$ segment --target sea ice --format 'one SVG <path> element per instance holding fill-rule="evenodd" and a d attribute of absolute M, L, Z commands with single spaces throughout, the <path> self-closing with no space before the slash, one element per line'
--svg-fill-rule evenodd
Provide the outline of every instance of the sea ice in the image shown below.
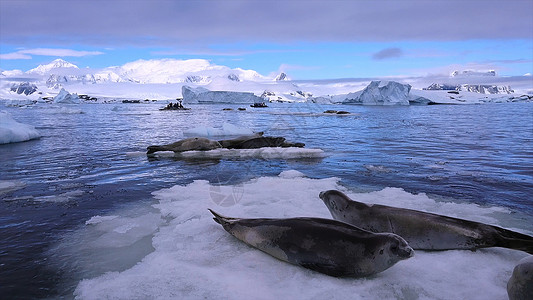
<path fill-rule="evenodd" d="M 117 229 L 130 223 L 140 232 L 151 234 L 153 251 L 139 261 L 129 263 L 130 267 L 120 271 L 104 270 L 80 281 L 74 293 L 78 299 L 214 299 L 325 299 L 506 299 L 506 283 L 514 266 L 527 253 L 499 248 L 479 250 L 474 252 L 458 250 L 435 252 L 417 251 L 413 258 L 400 262 L 388 270 L 370 277 L 360 279 L 331 277 L 280 261 L 235 239 L 214 222 L 207 208 L 211 208 L 224 215 L 235 217 L 255 218 L 259 217 L 280 218 L 308 216 L 330 218 L 329 212 L 318 196 L 319 192 L 330 189 L 340 189 L 350 197 L 362 201 L 423 210 L 495 224 L 505 223 L 504 218 L 512 218 L 506 209 L 481 207 L 477 205 L 436 201 L 423 194 L 410 194 L 399 188 L 391 188 L 369 193 L 355 193 L 340 185 L 337 178 L 311 179 L 296 171 L 287 171 L 273 177 L 261 177 L 233 186 L 222 186 L 202 180 L 157 191 L 152 193 L 159 203 L 152 206 L 159 212 L 142 215 L 132 220 L 120 217 L 96 223 L 97 236 L 111 235 L 100 241 L 100 254 L 96 258 L 100 267 L 115 258 L 110 255 L 120 255 L 113 242 Z M 233 199 L 232 205 L 219 205 L 220 196 Z M 92 269 L 91 257 L 86 257 L 82 268 Z M 78 240 L 78 247 L 85 247 L 86 242 Z M 131 236 L 131 243 L 139 240 L 139 236 Z M 69 247 L 69 251 L 77 252 L 76 247 Z M 106 248 L 113 252 L 106 257 Z M 106 228 L 103 224 L 114 224 Z"/>
<path fill-rule="evenodd" d="M 34 126 L 26 124 L 20 123 L 14 120 L 8 112 L 4 111 L 0 111 L 0 144 L 12 143 L 25 141 L 38 138 L 41 136 Z"/>
<path fill-rule="evenodd" d="M 25 187 L 26 185 L 25 183 L 17 180 L 0 180 L 0 195 L 4 194 L 21 189 Z"/>

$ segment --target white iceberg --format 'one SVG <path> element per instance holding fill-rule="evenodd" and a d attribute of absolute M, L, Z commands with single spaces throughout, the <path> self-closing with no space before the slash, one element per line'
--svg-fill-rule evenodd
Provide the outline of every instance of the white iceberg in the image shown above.
<path fill-rule="evenodd" d="M 407 84 L 403 84 L 393 81 L 372 81 L 364 90 L 359 93 L 354 93 L 352 98 L 348 97 L 342 102 L 346 104 L 380 105 L 409 105 L 411 85 Z"/>
<path fill-rule="evenodd" d="M 77 94 L 71 94 L 64 89 L 61 89 L 61 90 L 57 96 L 53 98 L 55 99 L 53 101 L 54 103 L 71 104 L 79 104 L 81 101 Z"/>
<path fill-rule="evenodd" d="M 182 89 L 183 101 L 188 104 L 205 103 L 242 103 L 249 104 L 259 102 L 263 102 L 264 99 L 255 95 L 254 93 L 248 92 L 220 91 L 211 91 L 205 88 L 201 87 L 193 88 L 189 86 L 183 86 Z"/>
<path fill-rule="evenodd" d="M 34 126 L 27 124 L 20 123 L 14 120 L 8 112 L 4 111 L 0 111 L 0 144 L 4 144 L 11 143 L 20 142 L 38 138 L 41 136 Z"/>

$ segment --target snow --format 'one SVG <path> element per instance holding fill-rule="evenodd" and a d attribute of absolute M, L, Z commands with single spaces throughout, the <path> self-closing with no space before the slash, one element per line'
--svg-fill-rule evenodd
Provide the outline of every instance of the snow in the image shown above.
<path fill-rule="evenodd" d="M 11 143 L 27 141 L 33 139 L 39 138 L 41 136 L 34 126 L 27 124 L 20 123 L 14 120 L 8 112 L 4 111 L 0 111 L 0 144 L 4 144 Z"/>
<path fill-rule="evenodd" d="M 239 127 L 235 125 L 228 123 L 223 123 L 222 128 L 217 128 L 206 126 L 201 126 L 190 129 L 184 131 L 184 136 L 197 137 L 204 137 L 211 138 L 209 137 L 231 136 L 238 136 L 251 135 L 255 133 L 252 130 L 248 128 Z"/>
<path fill-rule="evenodd" d="M 525 94 L 533 94 L 532 76 L 516 76 L 508 77 L 500 76 L 492 71 L 463 71 L 451 76 L 447 74 L 416 77 L 391 77 L 386 80 L 374 80 L 381 83 L 375 87 L 370 78 L 330 79 L 305 81 L 289 80 L 275 80 L 290 78 L 284 73 L 264 76 L 253 70 L 247 70 L 214 64 L 204 59 L 155 59 L 133 61 L 120 66 L 114 66 L 100 69 L 82 68 L 63 60 L 57 60 L 26 72 L 15 70 L 11 71 L 1 70 L 0 100 L 30 100 L 37 101 L 41 98 L 57 96 L 59 90 L 64 88 L 72 93 L 82 94 L 98 98 L 98 102 L 112 102 L 127 99 L 173 100 L 183 96 L 182 87 L 189 86 L 195 96 L 191 103 L 251 103 L 264 100 L 256 98 L 259 94 L 268 101 L 292 102 L 339 103 L 343 102 L 378 105 L 400 104 L 404 105 L 413 100 L 413 95 L 432 84 L 450 84 L 461 88 L 464 95 L 464 103 L 531 101 Z M 441 97 L 435 99 L 419 99 L 414 101 L 423 104 L 440 101 Z M 507 95 L 487 94 L 483 101 L 478 100 L 481 92 L 488 93 L 503 93 Z M 31 83 L 31 89 L 21 89 L 17 87 L 26 82 Z M 412 85 L 409 97 L 405 97 L 406 85 Z M 454 103 L 444 96 L 445 103 Z M 17 93 L 23 91 L 27 93 L 36 90 L 28 95 Z M 207 91 L 195 88 L 205 88 Z M 388 89 L 385 84 L 390 84 Z"/>
<path fill-rule="evenodd" d="M 50 72 L 55 71 L 58 69 L 66 68 L 79 69 L 77 66 L 64 60 L 60 59 L 57 59 L 46 65 L 40 65 L 37 67 L 28 71 L 27 73 L 35 73 L 43 75 Z"/>
<path fill-rule="evenodd" d="M 63 250 L 74 254 L 75 264 L 83 275 L 74 293 L 77 299 L 273 299 L 321 299 L 325 298 L 344 299 L 506 299 L 506 283 L 514 266 L 526 253 L 500 248 L 469 251 L 416 252 L 415 256 L 377 275 L 361 279 L 331 277 L 280 261 L 237 240 L 212 220 L 207 207 L 230 217 L 265 217 L 280 218 L 306 216 L 330 218 L 329 212 L 318 196 L 321 190 L 340 189 L 356 200 L 417 209 L 465 218 L 497 225 L 509 216 L 509 210 L 497 207 L 482 207 L 472 204 L 435 201 L 424 194 L 410 194 L 396 187 L 368 193 L 357 193 L 340 186 L 337 178 L 312 179 L 295 170 L 290 170 L 273 177 L 259 177 L 243 183 L 226 186 L 199 180 L 186 185 L 178 185 L 154 192 L 157 205 L 114 212 L 109 216 L 92 217 L 83 228 L 64 241 Z M 148 249 L 144 255 L 139 254 L 140 249 Z"/>

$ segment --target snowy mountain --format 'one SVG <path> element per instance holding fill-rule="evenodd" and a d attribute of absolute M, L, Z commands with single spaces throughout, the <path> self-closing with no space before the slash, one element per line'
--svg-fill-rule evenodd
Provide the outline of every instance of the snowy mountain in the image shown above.
<path fill-rule="evenodd" d="M 510 94 L 514 93 L 510 86 L 484 85 L 470 84 L 461 84 L 457 85 L 447 84 L 440 84 L 434 83 L 422 90 L 435 90 L 458 91 L 464 91 L 483 94 Z"/>
<path fill-rule="evenodd" d="M 175 99 L 182 96 L 182 86 L 201 87 L 210 91 L 251 93 L 268 101 L 296 102 L 337 103 L 350 99 L 355 103 L 367 104 L 372 103 L 381 104 L 413 102 L 411 98 L 407 100 L 408 89 L 399 89 L 400 85 L 390 86 L 388 90 L 401 95 L 401 101 L 383 100 L 383 82 L 379 84 L 374 83 L 364 91 L 370 82 L 369 78 L 352 81 L 325 80 L 315 82 L 307 81 L 291 81 L 286 73 L 280 73 L 276 76 L 264 76 L 253 70 L 247 70 L 214 64 L 205 59 L 191 59 L 187 60 L 169 59 L 138 60 L 121 65 L 99 69 L 83 68 L 61 59 L 57 59 L 48 64 L 41 65 L 26 72 L 15 70 L 0 70 L 0 99 L 37 101 L 56 97 L 61 89 L 101 101 L 123 99 Z M 429 96 L 420 98 L 428 99 L 444 92 L 442 99 L 454 102 L 457 97 L 448 93 L 461 91 L 462 101 L 467 97 L 474 99 L 482 99 L 474 95 L 483 95 L 485 100 L 489 94 L 510 94 L 514 93 L 505 78 L 496 76 L 496 72 L 458 71 L 451 76 L 435 77 L 437 82 L 446 82 L 445 84 L 435 83 L 424 89 L 428 92 L 434 92 Z M 527 84 L 517 88 L 522 93 L 531 89 L 528 76 L 514 79 Z M 419 84 L 418 89 L 428 85 L 427 81 L 423 85 Z M 414 90 L 415 84 L 410 83 Z M 398 82 L 404 84 L 410 82 Z"/>
<path fill-rule="evenodd" d="M 46 65 L 40 65 L 37 67 L 28 71 L 27 73 L 32 74 L 39 74 L 43 75 L 48 73 L 52 73 L 53 71 L 57 71 L 57 69 L 66 69 L 70 68 L 75 69 L 79 69 L 77 66 L 64 60 L 60 59 L 57 59 Z"/>

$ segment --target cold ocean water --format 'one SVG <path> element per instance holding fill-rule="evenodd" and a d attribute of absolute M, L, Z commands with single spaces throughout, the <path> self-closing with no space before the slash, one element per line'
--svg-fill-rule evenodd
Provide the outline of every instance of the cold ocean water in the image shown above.
<path fill-rule="evenodd" d="M 34 125 L 42 135 L 41 139 L 0 146 L 0 295 L 9 299 L 58 298 L 102 299 L 199 298 L 243 299 L 248 298 L 342 298 L 355 295 L 366 298 L 504 299 L 506 283 L 515 264 L 526 253 L 504 249 L 487 249 L 475 251 L 417 252 L 414 258 L 401 262 L 384 272 L 367 279 L 336 279 L 278 261 L 237 241 L 211 220 L 207 208 L 235 217 L 278 217 L 307 216 L 330 217 L 318 194 L 321 190 L 337 188 L 362 201 L 423 210 L 479 221 L 533 234 L 533 103 L 391 107 L 346 106 L 271 103 L 268 108 L 236 109 L 246 105 L 191 105 L 191 111 L 158 111 L 164 104 L 92 104 L 56 106 L 40 105 L 24 108 L 2 107 L 18 122 Z M 252 154 L 242 157 L 222 153 L 213 157 L 173 157 L 165 154 L 149 158 L 143 153 L 148 145 L 169 143 L 184 138 L 184 130 L 203 126 L 221 127 L 224 122 L 307 144 L 306 148 L 324 150 L 323 155 L 310 157 L 305 152 Z M 350 111 L 351 115 L 330 115 L 321 113 L 329 109 Z"/>

